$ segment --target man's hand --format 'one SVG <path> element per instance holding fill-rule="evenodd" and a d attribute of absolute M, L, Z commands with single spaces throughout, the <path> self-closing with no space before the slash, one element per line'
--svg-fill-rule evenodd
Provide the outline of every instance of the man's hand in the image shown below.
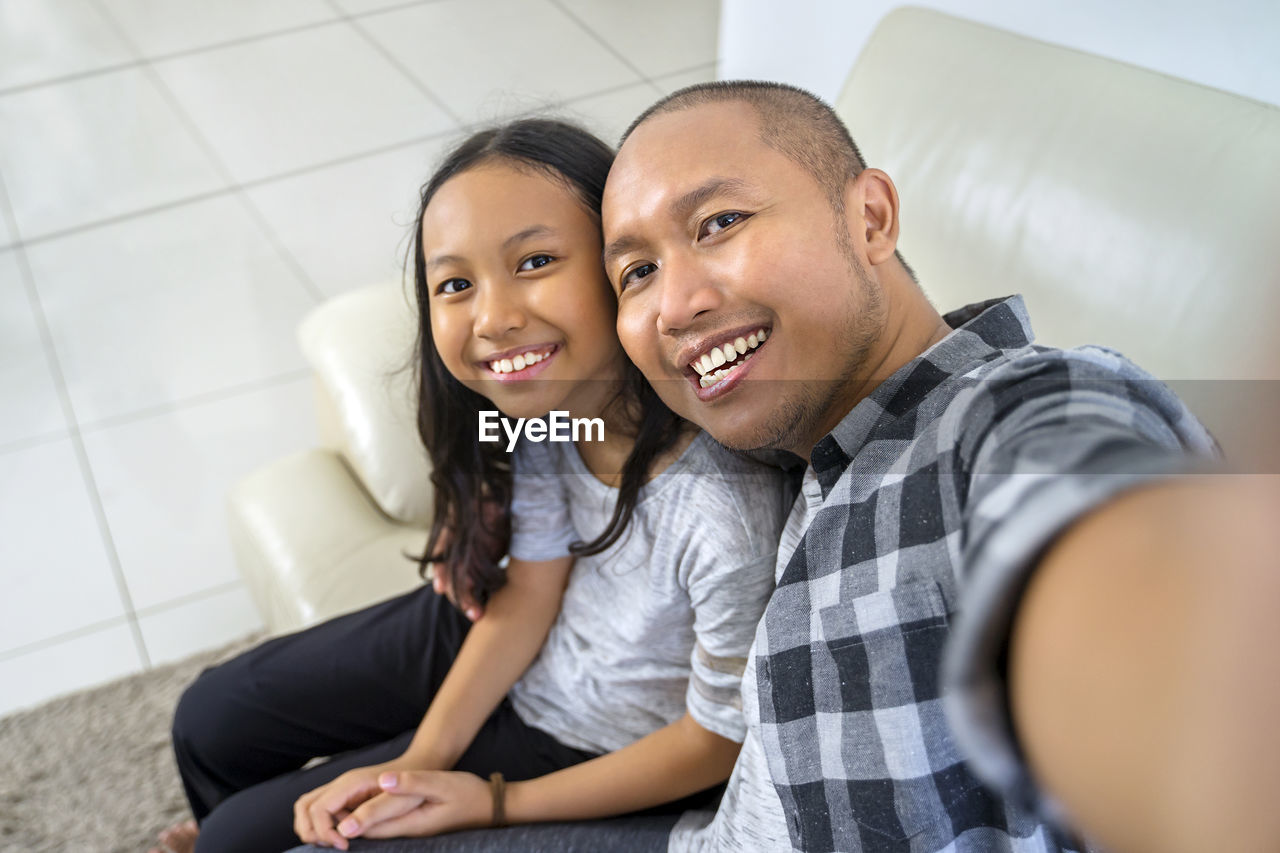
<path fill-rule="evenodd" d="M 382 792 L 378 782 L 380 775 L 397 768 L 392 762 L 348 771 L 325 785 L 317 788 L 299 798 L 294 805 L 294 829 L 299 838 L 305 843 L 333 846 L 343 850 L 347 850 L 347 839 L 337 831 L 336 825 L 361 804 Z"/>
<path fill-rule="evenodd" d="M 493 816 L 493 805 L 488 783 L 472 773 L 449 771 L 403 771 L 382 773 L 379 782 L 383 794 L 366 801 L 338 824 L 338 831 L 344 840 L 356 837 L 376 838 L 419 837 L 470 828 L 490 826 Z"/>

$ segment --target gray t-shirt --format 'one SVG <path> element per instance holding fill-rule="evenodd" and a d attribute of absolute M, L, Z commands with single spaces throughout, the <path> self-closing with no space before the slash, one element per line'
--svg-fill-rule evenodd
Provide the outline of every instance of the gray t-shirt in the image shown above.
<path fill-rule="evenodd" d="M 772 780 L 763 746 L 756 672 L 756 645 L 753 641 L 742 681 L 742 699 L 748 731 L 718 810 L 686 811 L 669 836 L 669 853 L 771 853 L 793 850 L 781 802 Z M 821 503 L 821 490 L 812 468 L 807 468 L 801 492 L 791 510 L 779 541 L 775 575 L 780 577 Z"/>
<path fill-rule="evenodd" d="M 777 541 L 790 506 L 785 474 L 722 448 L 700 433 L 678 459 L 643 487 L 630 524 L 620 540 L 600 554 L 576 559 L 558 616 L 538 657 L 509 694 L 519 717 L 571 747 L 598 752 L 614 751 L 680 718 L 686 710 L 707 730 L 741 743 L 745 736 L 739 685 L 755 629 L 773 587 Z M 525 443 L 516 448 L 510 554 L 515 558 L 537 562 L 565 556 L 571 542 L 592 540 L 609 522 L 618 493 L 591 474 L 572 443 Z"/>

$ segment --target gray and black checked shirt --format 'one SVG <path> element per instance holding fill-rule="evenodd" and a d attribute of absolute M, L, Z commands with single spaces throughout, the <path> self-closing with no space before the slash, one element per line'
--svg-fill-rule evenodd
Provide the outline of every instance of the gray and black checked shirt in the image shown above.
<path fill-rule="evenodd" d="M 757 732 L 794 848 L 806 851 L 931 851 L 1058 850 L 1071 844 L 1044 819 L 1054 815 L 1052 804 L 1037 796 L 1011 735 L 1001 669 L 1005 641 L 1018 596 L 1038 554 L 1058 532 L 1091 508 L 1135 484 L 1187 470 L 1189 454 L 1215 455 L 1214 440 L 1166 387 L 1112 351 L 1093 347 L 1064 351 L 1035 346 L 1020 297 L 969 306 L 946 317 L 954 333 L 905 366 L 855 407 L 812 451 L 807 494 L 809 524 L 784 567 L 756 635 L 753 660 L 759 701 Z"/>

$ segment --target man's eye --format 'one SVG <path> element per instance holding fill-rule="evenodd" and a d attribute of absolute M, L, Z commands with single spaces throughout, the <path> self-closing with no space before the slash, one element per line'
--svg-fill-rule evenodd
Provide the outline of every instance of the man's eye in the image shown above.
<path fill-rule="evenodd" d="M 521 262 L 518 268 L 518 272 L 531 271 L 545 266 L 553 262 L 554 258 L 545 254 L 539 254 L 530 257 Z"/>
<path fill-rule="evenodd" d="M 699 237 L 704 237 L 711 236 L 730 227 L 745 217 L 745 215 L 739 212 L 725 212 L 712 217 L 704 222 L 700 230 Z"/>
<path fill-rule="evenodd" d="M 468 280 L 460 278 L 452 278 L 440 283 L 436 290 L 437 294 L 454 294 L 468 289 L 473 285 Z"/>
<path fill-rule="evenodd" d="M 622 274 L 620 281 L 622 290 L 651 275 L 657 269 L 655 265 L 650 263 L 645 263 L 633 267 Z"/>

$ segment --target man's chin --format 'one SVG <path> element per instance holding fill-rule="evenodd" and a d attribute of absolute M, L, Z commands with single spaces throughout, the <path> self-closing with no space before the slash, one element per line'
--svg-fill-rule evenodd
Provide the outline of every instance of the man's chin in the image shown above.
<path fill-rule="evenodd" d="M 697 424 L 721 444 L 734 450 L 746 452 L 766 450 L 783 450 L 795 452 L 798 445 L 797 434 L 803 419 L 799 407 L 788 403 L 776 404 L 766 412 L 734 413 L 715 412 L 704 408 L 701 412 L 684 413 L 685 417 Z"/>

